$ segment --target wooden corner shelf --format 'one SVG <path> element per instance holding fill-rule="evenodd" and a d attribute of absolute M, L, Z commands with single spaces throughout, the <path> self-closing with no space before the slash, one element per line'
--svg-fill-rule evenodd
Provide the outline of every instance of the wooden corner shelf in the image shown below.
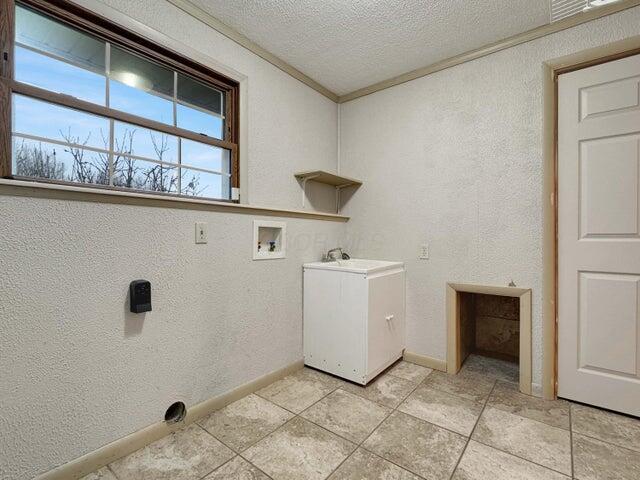
<path fill-rule="evenodd" d="M 344 188 L 351 187 L 359 188 L 363 183 L 363 182 L 359 180 L 339 175 L 329 172 L 321 170 L 313 170 L 311 171 L 304 171 L 295 173 L 294 176 L 298 179 L 302 181 L 303 192 L 302 193 L 302 206 L 305 207 L 306 197 L 306 184 L 308 181 L 312 181 L 332 186 L 336 188 L 336 212 L 339 212 L 340 208 L 340 190 Z"/>
<path fill-rule="evenodd" d="M 331 185 L 335 187 L 344 188 L 348 186 L 358 186 L 362 185 L 362 181 L 348 177 L 342 176 L 321 170 L 316 170 L 312 171 L 308 171 L 298 172 L 294 174 L 296 178 L 303 180 L 312 180 L 316 182 Z"/>

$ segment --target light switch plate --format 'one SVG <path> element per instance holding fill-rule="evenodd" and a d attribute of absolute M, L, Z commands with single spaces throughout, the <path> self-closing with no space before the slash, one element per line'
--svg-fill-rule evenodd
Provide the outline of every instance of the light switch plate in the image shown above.
<path fill-rule="evenodd" d="M 198 222 L 196 223 L 195 232 L 195 243 L 198 244 L 206 244 L 208 240 L 207 233 L 207 224 L 204 222 Z"/>

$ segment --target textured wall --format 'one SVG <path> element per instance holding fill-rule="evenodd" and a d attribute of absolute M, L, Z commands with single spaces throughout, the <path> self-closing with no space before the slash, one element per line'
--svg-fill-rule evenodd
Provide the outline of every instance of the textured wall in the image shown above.
<path fill-rule="evenodd" d="M 287 208 L 301 208 L 300 187 L 292 176 L 294 172 L 307 169 L 335 169 L 337 148 L 337 104 L 311 90 L 305 85 L 174 6 L 161 0 L 101 0 L 104 4 L 170 37 L 247 76 L 248 128 L 249 132 L 248 151 L 242 152 L 248 159 L 249 202 L 253 204 L 275 206 Z M 75 0 L 80 4 L 91 6 L 96 0 Z"/>
<path fill-rule="evenodd" d="M 8 190 L 0 188 L 0 401 L 0 479 L 24 480 L 162 419 L 168 404 L 180 399 L 189 406 L 229 390 L 302 358 L 301 263 L 319 259 L 322 251 L 336 245 L 344 229 L 343 223 L 287 218 L 289 251 L 285 260 L 251 262 L 253 217 L 249 215 L 7 196 Z M 300 209 L 300 189 L 292 174 L 296 170 L 336 167 L 337 105 L 164 2 L 127 0 L 109 2 L 154 28 L 248 76 L 248 160 L 251 203 Z M 130 280 L 146 277 L 153 284 L 153 311 L 142 316 L 129 314 L 125 299 Z M 208 222 L 209 244 L 194 245 L 195 221 Z"/>
<path fill-rule="evenodd" d="M 635 8 L 460 65 L 341 105 L 341 173 L 363 179 L 364 185 L 350 200 L 344 211 L 353 217 L 346 228 L 354 255 L 406 261 L 407 270 L 407 346 L 410 351 L 440 359 L 446 356 L 445 281 L 507 285 L 512 279 L 518 286 L 533 288 L 533 379 L 537 383 L 541 382 L 542 187 L 542 61 L 640 34 L 640 8 Z M 429 261 L 418 261 L 419 247 L 425 240 L 430 243 L 431 257 Z"/>

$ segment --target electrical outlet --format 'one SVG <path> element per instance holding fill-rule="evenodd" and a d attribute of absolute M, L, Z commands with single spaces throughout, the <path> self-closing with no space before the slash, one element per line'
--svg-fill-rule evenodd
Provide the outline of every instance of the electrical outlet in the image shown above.
<path fill-rule="evenodd" d="M 430 259 L 429 258 L 429 247 L 428 243 L 423 243 L 420 248 L 419 259 L 424 260 Z"/>
<path fill-rule="evenodd" d="M 207 224 L 204 222 L 198 222 L 196 223 L 195 234 L 195 243 L 198 244 L 206 244 L 208 239 L 207 236 Z"/>

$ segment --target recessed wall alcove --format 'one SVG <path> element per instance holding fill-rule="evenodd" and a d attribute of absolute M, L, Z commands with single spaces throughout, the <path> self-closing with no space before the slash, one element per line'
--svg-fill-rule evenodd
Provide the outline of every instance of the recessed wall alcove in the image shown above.
<path fill-rule="evenodd" d="M 456 375 L 469 354 L 476 354 L 517 363 L 519 372 L 519 388 L 521 392 L 531 395 L 531 290 L 524 288 L 467 284 L 447 283 L 447 323 L 448 327 L 447 372 Z"/>

